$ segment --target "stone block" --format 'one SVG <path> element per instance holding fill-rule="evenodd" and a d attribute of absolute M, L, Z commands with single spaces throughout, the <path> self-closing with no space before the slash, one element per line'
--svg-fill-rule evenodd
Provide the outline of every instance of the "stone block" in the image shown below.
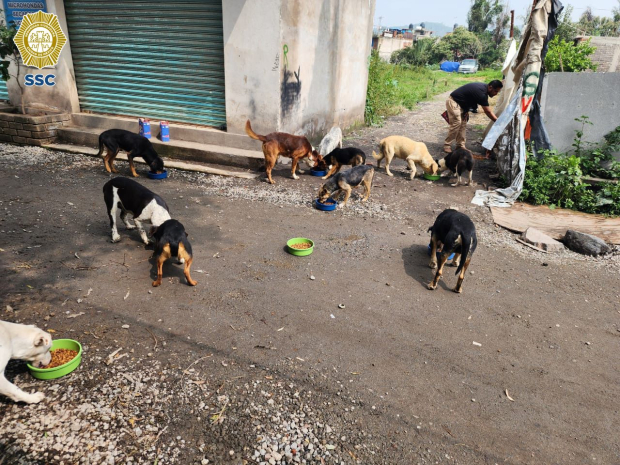
<path fill-rule="evenodd" d="M 579 232 L 572 230 L 568 230 L 564 238 L 564 244 L 572 251 L 586 255 L 597 256 L 611 252 L 611 247 L 601 239 L 595 236 Z"/>
<path fill-rule="evenodd" d="M 5 134 L 0 134 L 0 141 L 7 142 L 13 142 L 13 138 L 11 135 Z"/>
<path fill-rule="evenodd" d="M 16 129 L 8 128 L 4 128 L 3 133 L 9 135 L 14 136 L 18 135 Z"/>
<path fill-rule="evenodd" d="M 0 121 L 0 128 L 7 128 L 9 127 L 9 123 L 7 121 L 1 120 Z"/>
<path fill-rule="evenodd" d="M 37 139 L 54 137 L 56 135 L 56 131 L 42 131 L 38 132 L 31 132 L 32 136 L 30 137 Z"/>
<path fill-rule="evenodd" d="M 13 142 L 22 144 L 26 143 L 26 138 L 18 136 L 13 136 Z"/>
<path fill-rule="evenodd" d="M 22 123 L 14 122 L 9 122 L 9 127 L 15 129 L 23 129 L 23 125 Z"/>
<path fill-rule="evenodd" d="M 28 137 L 26 138 L 32 137 L 32 131 L 22 130 L 18 130 L 17 133 L 17 135 L 24 137 Z"/>
<path fill-rule="evenodd" d="M 549 236 L 538 230 L 530 227 L 526 231 L 522 233 L 521 238 L 523 241 L 532 245 L 537 248 L 550 252 L 555 252 L 563 250 L 564 246 L 561 242 L 557 241 Z"/>

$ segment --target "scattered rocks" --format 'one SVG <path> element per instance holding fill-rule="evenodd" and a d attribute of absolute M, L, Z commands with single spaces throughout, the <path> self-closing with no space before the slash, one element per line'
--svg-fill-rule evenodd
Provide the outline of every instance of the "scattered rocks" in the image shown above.
<path fill-rule="evenodd" d="M 568 230 L 564 238 L 564 243 L 567 247 L 575 252 L 596 257 L 611 252 L 611 247 L 601 239 L 595 236 L 579 232 L 572 230 Z"/>
<path fill-rule="evenodd" d="M 521 239 L 525 242 L 532 245 L 537 248 L 549 252 L 555 252 L 563 250 L 564 246 L 561 242 L 557 241 L 546 234 L 534 228 L 530 227 L 521 235 Z"/>

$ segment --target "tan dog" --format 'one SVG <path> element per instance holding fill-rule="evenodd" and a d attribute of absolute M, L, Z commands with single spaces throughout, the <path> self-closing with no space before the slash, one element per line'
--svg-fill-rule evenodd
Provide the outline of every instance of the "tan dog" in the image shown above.
<path fill-rule="evenodd" d="M 297 136 L 285 133 L 274 132 L 264 136 L 256 134 L 252 129 L 248 119 L 245 127 L 246 132 L 250 138 L 262 141 L 262 149 L 265 159 L 265 166 L 269 183 L 275 184 L 271 176 L 271 172 L 277 161 L 279 155 L 292 158 L 292 175 L 293 179 L 298 179 L 296 172 L 298 162 L 305 157 L 308 157 L 308 164 L 312 167 L 321 160 L 321 157 L 304 136 Z"/>
<path fill-rule="evenodd" d="M 386 173 L 390 176 L 394 176 L 390 171 L 389 166 L 394 156 L 402 159 L 406 161 L 411 171 L 410 179 L 414 179 L 416 172 L 416 167 L 415 163 L 419 163 L 426 173 L 433 174 L 437 174 L 438 165 L 433 159 L 424 143 L 414 141 L 408 138 L 401 136 L 390 136 L 380 141 L 380 152 L 378 156 L 373 150 L 372 156 L 377 160 L 377 168 L 380 168 L 381 159 L 386 159 Z"/>
<path fill-rule="evenodd" d="M 51 360 L 51 354 L 52 338 L 50 334 L 32 325 L 18 324 L 0 321 L 0 394 L 8 397 L 16 402 L 38 403 L 46 396 L 41 392 L 30 394 L 23 391 L 5 378 L 4 371 L 6 366 L 10 359 L 17 359 L 30 361 L 33 366 L 38 367 L 48 365 Z"/>

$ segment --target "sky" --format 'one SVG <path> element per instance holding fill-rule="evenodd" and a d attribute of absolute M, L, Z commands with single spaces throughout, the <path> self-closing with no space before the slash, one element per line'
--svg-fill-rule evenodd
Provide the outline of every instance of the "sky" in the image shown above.
<path fill-rule="evenodd" d="M 391 26 L 395 27 L 425 21 L 442 23 L 450 27 L 454 24 L 467 25 L 467 13 L 471 5 L 471 1 L 465 0 L 437 0 L 430 2 L 426 0 L 376 0 L 374 26 Z M 612 9 L 619 6 L 618 0 L 560 0 L 565 7 L 570 4 L 574 7 L 573 15 L 575 22 L 587 6 L 591 6 L 593 13 L 598 16 L 612 16 Z M 516 25 L 522 25 L 528 8 L 533 2 L 532 0 L 504 0 L 510 8 L 515 10 L 515 21 Z M 381 22 L 378 17 L 382 17 Z"/>

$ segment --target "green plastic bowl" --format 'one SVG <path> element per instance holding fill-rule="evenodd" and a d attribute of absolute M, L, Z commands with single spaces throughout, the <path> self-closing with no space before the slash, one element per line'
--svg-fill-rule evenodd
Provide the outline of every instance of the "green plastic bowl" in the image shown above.
<path fill-rule="evenodd" d="M 303 256 L 310 255 L 313 251 L 314 243 L 312 240 L 305 238 L 291 238 L 287 243 L 287 251 L 291 254 L 297 256 Z M 312 247 L 305 249 L 296 249 L 291 246 L 294 244 L 299 244 L 301 243 L 309 243 Z"/>
<path fill-rule="evenodd" d="M 58 339 L 53 341 L 51 350 L 62 349 L 67 349 L 77 351 L 78 353 L 76 357 L 70 361 L 57 367 L 48 369 L 42 368 L 36 368 L 28 363 L 27 366 L 34 378 L 47 380 L 60 378 L 72 372 L 80 365 L 82 356 L 82 347 L 80 343 L 71 339 Z"/>
<path fill-rule="evenodd" d="M 439 180 L 442 177 L 439 175 L 434 175 L 426 173 L 425 174 L 424 172 L 423 177 L 428 180 L 435 181 Z"/>

